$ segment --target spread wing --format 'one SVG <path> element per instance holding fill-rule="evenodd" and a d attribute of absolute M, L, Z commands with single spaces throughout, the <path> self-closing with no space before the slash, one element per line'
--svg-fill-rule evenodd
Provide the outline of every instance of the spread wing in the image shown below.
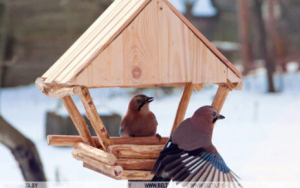
<path fill-rule="evenodd" d="M 219 154 L 207 151 L 203 148 L 199 148 L 191 151 L 186 151 L 179 149 L 177 145 L 173 143 L 170 139 L 161 153 L 159 157 L 152 170 L 152 173 L 155 174 L 153 181 L 168 181 L 172 180 L 178 183 L 181 183 L 182 186 L 192 186 L 196 183 L 223 183 L 231 187 L 242 187 L 237 180 L 238 178 L 228 167 L 223 159 Z"/>

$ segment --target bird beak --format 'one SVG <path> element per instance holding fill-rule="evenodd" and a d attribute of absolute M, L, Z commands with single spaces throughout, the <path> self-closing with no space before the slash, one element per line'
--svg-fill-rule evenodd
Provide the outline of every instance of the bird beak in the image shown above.
<path fill-rule="evenodd" d="M 148 97 L 146 101 L 148 103 L 152 102 L 154 99 L 153 97 Z"/>
<path fill-rule="evenodd" d="M 218 119 L 225 119 L 225 116 L 219 114 Z"/>

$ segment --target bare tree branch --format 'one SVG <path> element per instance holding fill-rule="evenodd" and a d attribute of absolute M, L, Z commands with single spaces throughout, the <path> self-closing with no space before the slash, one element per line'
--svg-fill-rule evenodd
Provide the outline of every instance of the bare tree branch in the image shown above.
<path fill-rule="evenodd" d="M 38 152 L 33 142 L 27 138 L 12 126 L 0 116 L 0 143 L 4 144 L 11 151 L 15 158 L 18 163 L 23 175 L 25 181 L 46 181 L 41 160 L 40 160 Z"/>

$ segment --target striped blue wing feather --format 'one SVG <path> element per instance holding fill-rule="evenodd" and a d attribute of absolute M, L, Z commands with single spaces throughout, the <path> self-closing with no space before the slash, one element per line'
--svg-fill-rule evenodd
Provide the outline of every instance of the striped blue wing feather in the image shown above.
<path fill-rule="evenodd" d="M 216 182 L 217 183 L 223 182 L 224 183 L 228 183 L 230 187 L 242 187 L 237 180 L 238 178 L 229 168 L 226 164 L 222 157 L 217 153 L 210 152 L 202 148 L 197 149 L 192 151 L 185 151 L 177 147 L 170 139 L 161 153 L 157 161 L 152 170 L 152 173 L 155 174 L 155 178 L 152 180 L 158 180 L 158 177 L 162 177 L 161 180 L 166 181 L 172 180 L 178 183 L 181 183 L 182 186 L 190 186 L 194 183 Z"/>

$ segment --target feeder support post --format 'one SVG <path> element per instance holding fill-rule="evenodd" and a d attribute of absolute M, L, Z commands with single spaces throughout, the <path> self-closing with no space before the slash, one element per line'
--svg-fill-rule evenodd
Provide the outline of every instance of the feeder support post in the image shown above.
<path fill-rule="evenodd" d="M 190 83 L 187 83 L 185 87 L 179 104 L 176 115 L 171 133 L 171 135 L 174 131 L 184 119 L 189 102 L 194 88 L 194 84 Z"/>
<path fill-rule="evenodd" d="M 225 86 L 222 86 L 220 85 L 218 89 L 216 94 L 212 103 L 212 106 L 220 113 L 221 110 L 227 97 L 229 92 L 230 90 L 232 90 Z"/>
<path fill-rule="evenodd" d="M 113 144 L 112 140 L 111 140 L 107 130 L 106 129 L 104 124 L 99 116 L 90 94 L 88 88 L 84 87 L 76 87 L 74 90 L 75 94 L 79 95 L 80 98 L 86 111 L 86 115 L 88 119 L 89 119 L 96 133 L 98 138 L 101 145 L 105 152 L 107 149 L 107 147 Z"/>
<path fill-rule="evenodd" d="M 93 139 L 86 123 L 84 119 L 80 113 L 70 95 L 65 97 L 62 97 L 61 99 L 71 118 L 77 130 L 81 137 L 83 142 L 91 146 L 95 146 L 95 143 Z"/>

